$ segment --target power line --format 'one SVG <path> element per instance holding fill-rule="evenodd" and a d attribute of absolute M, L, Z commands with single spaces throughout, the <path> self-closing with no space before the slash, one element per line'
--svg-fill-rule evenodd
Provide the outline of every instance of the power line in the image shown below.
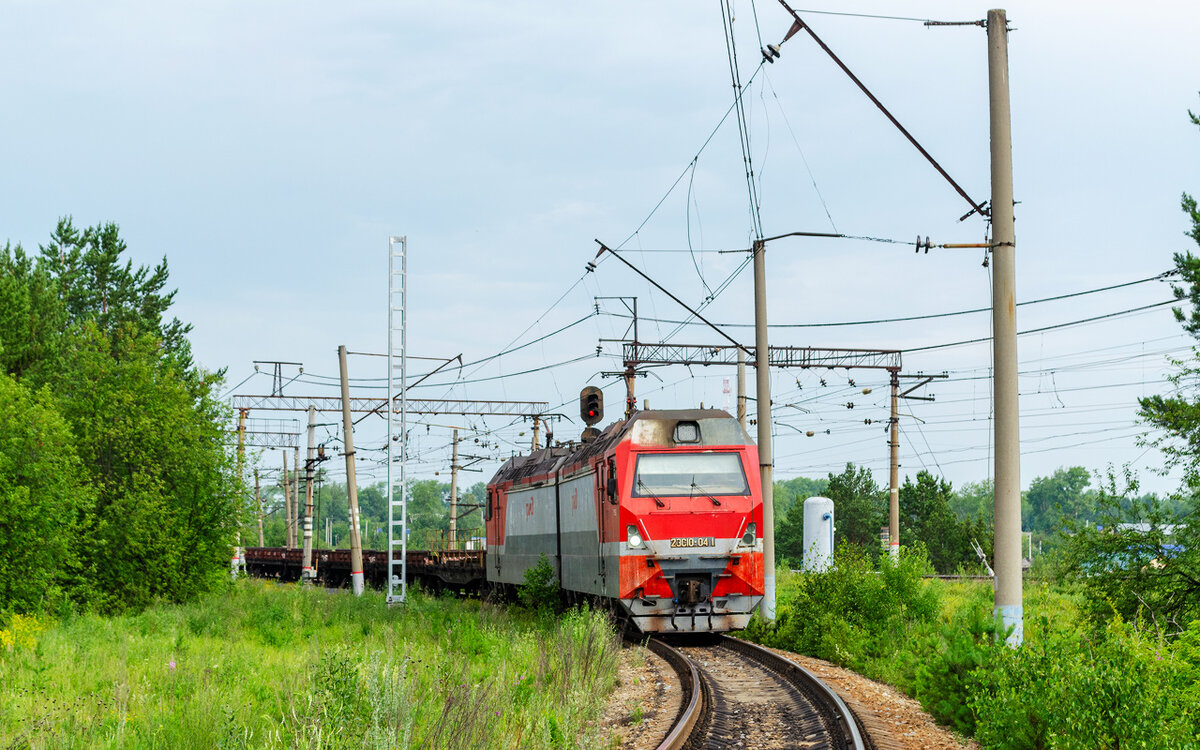
<path fill-rule="evenodd" d="M 595 358 L 596 354 L 588 354 L 579 357 L 537 367 L 522 371 L 487 377 L 471 379 L 462 379 L 448 383 L 435 383 L 425 384 L 421 387 L 429 387 L 450 386 L 494 381 L 549 370 Z"/>
<path fill-rule="evenodd" d="M 593 267 L 589 267 L 584 273 L 531 324 L 504 346 L 506 350 L 510 347 L 530 330 L 537 325 L 582 282 L 593 269 Z M 491 357 L 477 361 L 480 363 L 485 363 L 496 357 Z M 459 379 L 458 383 L 479 382 Z M 478 371 L 479 367 L 466 374 L 469 376 Z"/>
<path fill-rule="evenodd" d="M 957 311 L 910 316 L 852 321 L 844 321 L 817 323 L 769 324 L 770 328 L 784 329 L 821 328 L 871 325 L 928 320 L 991 312 L 991 306 Z M 1176 273 L 1172 270 L 1150 277 L 1097 288 L 1015 303 L 1018 307 L 1056 301 L 1114 290 L 1168 278 Z M 689 320 L 665 319 L 639 316 L 639 320 L 677 325 L 697 325 Z M 733 323 L 725 322 L 716 324 L 728 328 L 752 328 L 754 323 Z M 603 315 L 620 318 L 632 317 L 623 313 L 602 312 Z"/>
<path fill-rule="evenodd" d="M 626 244 L 641 231 L 688 173 L 692 164 L 700 157 L 721 127 L 738 105 L 738 100 L 727 109 L 694 156 L 672 184 L 635 230 L 618 245 L 616 249 L 623 249 Z M 745 85 L 747 89 L 761 70 L 761 65 L 747 81 Z M 739 99 L 744 93 L 745 87 L 738 94 Z"/>
<path fill-rule="evenodd" d="M 809 9 L 798 9 L 798 12 L 809 14 L 828 15 L 860 18 L 880 20 L 890 20 L 910 22 L 916 22 L 928 25 L 944 25 L 965 23 L 971 25 L 979 25 L 984 23 L 980 21 L 964 22 L 956 22 L 936 21 L 929 19 L 885 15 L 830 11 L 815 10 Z"/>
<path fill-rule="evenodd" d="M 800 30 L 805 30 L 813 40 L 868 98 L 950 185 L 971 207 L 971 211 L 959 218 L 961 222 L 975 213 L 990 218 L 989 208 L 973 200 L 967 193 L 865 85 L 799 15 L 789 7 L 785 0 L 779 0 L 781 5 L 789 12 L 795 22 L 789 35 Z"/>
<path fill-rule="evenodd" d="M 558 329 L 533 340 L 474 361 L 463 364 L 463 368 L 485 363 L 528 347 L 543 341 L 583 323 L 589 319 L 596 316 L 596 312 L 591 312 L 583 317 Z M 349 378 L 353 382 L 387 382 L 386 376 L 378 378 Z M 305 373 L 312 377 L 332 381 L 338 381 L 340 376 L 331 376 L 312 373 Z M 300 382 L 320 385 L 321 383 L 312 381 L 302 380 Z M 377 388 L 384 388 L 387 386 L 373 386 Z M 460 381 L 464 382 L 474 382 L 472 381 Z"/>
<path fill-rule="evenodd" d="M 764 76 L 775 100 L 790 135 L 798 151 L 818 198 L 834 232 L 838 231 L 827 204 L 818 186 L 810 165 L 788 118 L 768 73 L 764 72 Z"/>
<path fill-rule="evenodd" d="M 1047 326 L 1019 331 L 1017 335 L 1022 336 L 1070 327 L 1149 310 L 1171 304 L 1176 304 L 1178 300 L 1173 299 L 1125 310 Z M 991 341 L 991 336 L 943 344 L 909 348 L 903 351 L 906 353 L 935 350 Z"/>
<path fill-rule="evenodd" d="M 729 5 L 729 0 L 721 0 L 722 18 L 732 85 L 735 93 L 734 103 L 736 108 L 737 121 L 739 134 L 739 144 L 742 150 L 749 201 L 750 217 L 755 239 L 761 239 L 763 235 L 758 196 L 754 180 L 750 136 L 742 100 L 743 90 L 737 63 L 736 42 L 733 27 L 733 12 Z M 759 69 L 765 64 L 765 60 L 759 63 Z"/>

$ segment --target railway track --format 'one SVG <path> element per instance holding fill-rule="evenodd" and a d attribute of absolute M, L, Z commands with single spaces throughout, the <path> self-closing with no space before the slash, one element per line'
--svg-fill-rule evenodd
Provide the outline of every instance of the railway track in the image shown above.
<path fill-rule="evenodd" d="M 680 712 L 659 750 L 704 750 L 720 748 L 801 748 L 805 750 L 870 750 L 874 747 L 843 700 L 803 667 L 754 644 L 722 636 L 698 640 L 668 642 L 657 638 L 649 640 L 648 647 L 669 662 L 679 676 L 683 694 Z"/>

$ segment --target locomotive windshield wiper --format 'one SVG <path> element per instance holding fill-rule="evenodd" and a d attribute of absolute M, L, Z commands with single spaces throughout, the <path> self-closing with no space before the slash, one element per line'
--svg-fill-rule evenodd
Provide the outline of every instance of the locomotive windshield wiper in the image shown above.
<path fill-rule="evenodd" d="M 666 507 L 666 504 L 653 493 L 649 489 L 642 479 L 639 477 L 637 481 L 637 486 L 642 492 L 652 498 L 655 502 L 657 507 Z"/>
<path fill-rule="evenodd" d="M 711 500 L 714 506 L 720 506 L 721 502 L 711 494 L 695 483 L 693 476 L 693 480 L 690 486 L 693 490 L 697 490 Z"/>

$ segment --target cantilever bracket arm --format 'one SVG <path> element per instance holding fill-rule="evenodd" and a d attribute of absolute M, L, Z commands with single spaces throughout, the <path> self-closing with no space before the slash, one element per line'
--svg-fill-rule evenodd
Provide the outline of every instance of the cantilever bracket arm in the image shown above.
<path fill-rule="evenodd" d="M 619 260 L 690 313 L 715 331 L 737 348 L 743 351 L 749 356 L 754 356 L 745 346 L 738 342 L 719 327 L 705 318 L 701 314 L 685 303 L 657 282 L 612 249 L 599 240 L 594 241 L 601 247 L 596 256 L 597 259 L 606 251 Z"/>
<path fill-rule="evenodd" d="M 971 207 L 971 211 L 959 218 L 961 222 L 975 213 L 990 219 L 990 211 L 986 204 L 974 201 L 965 191 L 882 103 L 814 31 L 788 4 L 785 0 L 779 0 L 780 4 L 793 18 L 794 22 L 784 41 L 803 29 L 876 106 L 885 116 L 925 158 L 935 169 Z"/>

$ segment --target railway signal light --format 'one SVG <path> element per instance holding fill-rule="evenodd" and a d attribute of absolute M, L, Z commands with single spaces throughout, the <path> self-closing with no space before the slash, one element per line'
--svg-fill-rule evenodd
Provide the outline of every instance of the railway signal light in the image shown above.
<path fill-rule="evenodd" d="M 591 426 L 599 422 L 603 417 L 603 392 L 598 388 L 591 385 L 582 389 L 580 396 L 580 415 L 585 424 Z"/>

